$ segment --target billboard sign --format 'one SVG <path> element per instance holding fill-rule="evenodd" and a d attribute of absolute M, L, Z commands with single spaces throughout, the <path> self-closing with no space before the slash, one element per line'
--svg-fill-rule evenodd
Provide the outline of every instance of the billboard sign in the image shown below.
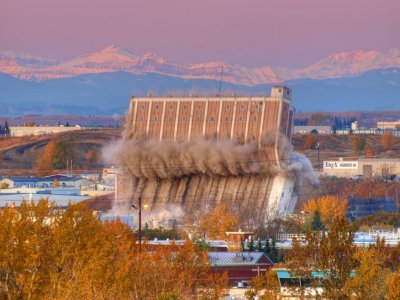
<path fill-rule="evenodd" d="M 353 170 L 358 169 L 358 161 L 324 161 L 323 167 L 325 168 L 323 169 L 336 169 L 349 170 Z"/>

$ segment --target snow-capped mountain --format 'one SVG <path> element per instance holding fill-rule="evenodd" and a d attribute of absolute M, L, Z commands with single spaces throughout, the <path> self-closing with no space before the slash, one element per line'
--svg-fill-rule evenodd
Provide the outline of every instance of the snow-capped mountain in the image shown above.
<path fill-rule="evenodd" d="M 354 76 L 359 75 L 367 71 L 376 69 L 400 66 L 400 49 L 392 49 L 386 53 L 375 51 L 358 51 L 337 53 L 329 56 L 316 63 L 301 69 L 275 68 L 268 66 L 253 68 L 249 68 L 237 65 L 231 65 L 221 62 L 213 62 L 201 64 L 190 64 L 186 65 L 173 63 L 154 53 L 148 53 L 141 55 L 137 55 L 131 52 L 112 45 L 94 53 L 89 54 L 67 61 L 63 62 L 26 55 L 21 55 L 8 52 L 0 52 L 0 72 L 2 72 L 21 79 L 39 81 L 52 79 L 73 77 L 81 75 L 122 71 L 133 74 L 141 74 L 152 73 L 185 79 L 206 79 L 219 80 L 223 71 L 223 81 L 230 83 L 251 86 L 262 84 L 271 84 L 301 78 L 321 79 Z"/>
<path fill-rule="evenodd" d="M 380 69 L 400 66 L 400 49 L 390 49 L 387 54 L 376 51 L 362 51 L 342 52 L 333 54 L 310 66 L 299 70 L 293 70 L 291 75 L 292 79 L 305 78 L 322 79 L 354 76 L 359 75 L 368 71 L 376 69 Z"/>

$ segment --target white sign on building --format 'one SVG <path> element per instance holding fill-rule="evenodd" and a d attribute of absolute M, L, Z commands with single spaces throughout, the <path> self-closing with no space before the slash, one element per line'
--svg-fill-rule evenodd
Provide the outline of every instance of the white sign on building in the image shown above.
<path fill-rule="evenodd" d="M 323 167 L 325 168 L 323 169 L 345 169 L 349 170 L 350 169 L 355 170 L 353 169 L 358 169 L 358 161 L 324 161 Z"/>

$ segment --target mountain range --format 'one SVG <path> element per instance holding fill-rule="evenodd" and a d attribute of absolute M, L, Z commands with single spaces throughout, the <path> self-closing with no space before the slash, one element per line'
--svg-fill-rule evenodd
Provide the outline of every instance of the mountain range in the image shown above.
<path fill-rule="evenodd" d="M 216 94 L 222 76 L 222 94 L 268 94 L 271 85 L 285 83 L 294 89 L 294 106 L 301 111 L 333 110 L 337 111 L 352 110 L 374 110 L 399 109 L 400 81 L 400 49 L 392 49 L 385 53 L 374 51 L 362 51 L 344 52 L 333 54 L 307 67 L 298 69 L 267 66 L 252 68 L 218 62 L 198 64 L 179 64 L 171 62 L 154 53 L 138 55 L 115 46 L 109 46 L 99 51 L 66 61 L 62 61 L 8 52 L 0 52 L 0 102 L 6 114 L 38 113 L 44 110 L 48 113 L 72 113 L 77 111 L 81 114 L 93 113 L 106 114 L 121 113 L 127 108 L 130 95 L 145 95 L 150 92 L 161 95 L 171 94 L 178 95 L 191 92 L 197 94 Z"/>
<path fill-rule="evenodd" d="M 320 79 L 355 76 L 371 70 L 392 67 L 400 67 L 400 49 L 391 49 L 386 53 L 375 51 L 358 51 L 337 53 L 329 56 L 305 68 L 295 69 L 266 66 L 254 68 L 243 67 L 238 65 L 231 65 L 221 62 L 214 62 L 199 64 L 192 64 L 186 65 L 173 63 L 154 53 L 147 53 L 140 56 L 116 46 L 112 45 L 96 52 L 63 62 L 57 60 L 18 54 L 10 52 L 0 52 L 0 71 L 21 79 L 32 80 L 43 80 L 72 77 L 80 75 L 122 71 L 133 74 L 153 73 L 186 79 L 207 79 L 220 80 L 222 70 L 223 81 L 231 83 L 252 86 L 263 84 L 279 83 L 285 81 L 303 78 Z"/>

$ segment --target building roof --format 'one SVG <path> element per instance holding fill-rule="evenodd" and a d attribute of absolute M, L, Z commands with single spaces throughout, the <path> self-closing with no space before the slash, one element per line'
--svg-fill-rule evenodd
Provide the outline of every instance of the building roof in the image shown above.
<path fill-rule="evenodd" d="M 278 278 L 279 279 L 283 279 L 300 278 L 300 277 L 290 273 L 288 269 L 278 269 L 276 270 Z M 311 277 L 315 279 L 322 279 L 326 277 L 326 275 L 329 275 L 333 273 L 329 272 L 314 271 L 312 272 L 311 273 Z M 353 270 L 350 274 L 350 277 L 354 277 L 355 276 L 355 272 Z"/>
<path fill-rule="evenodd" d="M 56 206 L 67 207 L 69 203 L 74 204 L 79 203 L 90 198 L 89 196 L 71 195 L 50 195 L 52 194 L 47 195 L 31 193 L 9 194 L 2 193 L 0 196 L 0 208 L 6 207 L 4 206 L 9 205 L 13 205 L 17 207 L 21 204 L 23 200 L 28 201 L 26 202 L 33 201 L 36 206 L 41 199 L 48 199 L 49 202 L 54 202 Z"/>
<path fill-rule="evenodd" d="M 295 276 L 292 274 L 286 269 L 281 269 L 276 271 L 277 273 L 278 278 L 281 279 L 299 278 L 299 276 Z M 311 272 L 311 276 L 314 278 L 324 278 L 324 273 L 322 272 Z"/>
<path fill-rule="evenodd" d="M 71 177 L 60 175 L 50 175 L 52 176 L 38 177 L 12 177 L 4 178 L 2 179 L 7 179 L 12 181 L 15 182 L 29 182 L 33 183 L 38 182 L 52 182 L 56 179 L 59 181 L 67 181 L 72 182 L 82 180 L 92 181 L 90 180 L 85 178 L 77 177 Z"/>
<path fill-rule="evenodd" d="M 271 264 L 274 263 L 262 252 L 209 252 L 208 254 L 211 264 L 215 266 L 244 265 L 251 265 L 259 263 L 262 257 L 266 257 Z"/>
<path fill-rule="evenodd" d="M 6 179 L 10 180 L 14 182 L 34 182 L 38 181 L 38 179 L 34 177 L 10 177 L 6 178 L 2 178 L 5 180 Z"/>

